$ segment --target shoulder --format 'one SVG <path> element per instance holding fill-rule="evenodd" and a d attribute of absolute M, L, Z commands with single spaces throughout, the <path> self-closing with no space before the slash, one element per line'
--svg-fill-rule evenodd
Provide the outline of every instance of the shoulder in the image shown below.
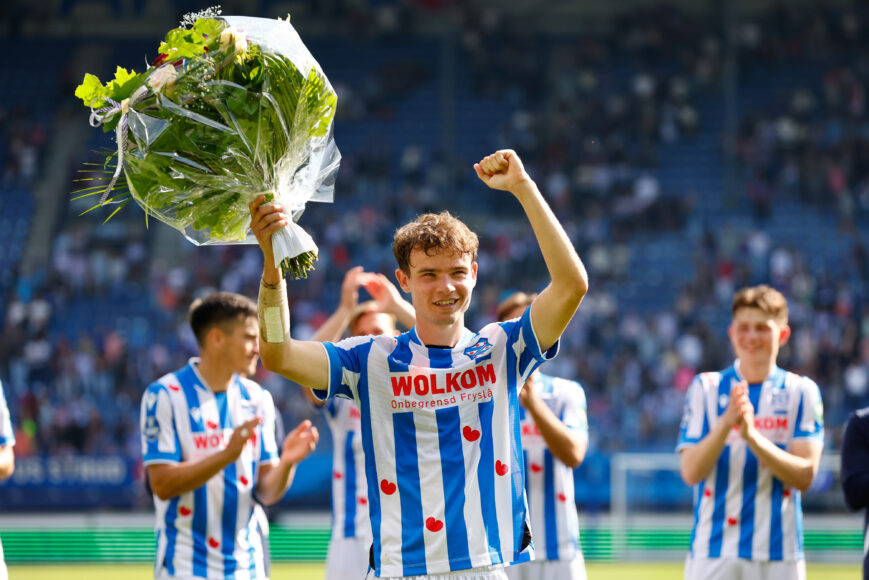
<path fill-rule="evenodd" d="M 709 371 L 698 373 L 693 379 L 691 385 L 692 387 L 701 389 L 705 392 L 711 392 L 717 394 L 717 390 L 724 376 L 729 371 L 725 370 L 720 371 Z"/>
<path fill-rule="evenodd" d="M 162 376 L 151 383 L 146 389 L 146 393 L 158 393 L 163 391 L 168 393 L 170 390 L 175 391 L 180 391 L 180 383 L 177 377 L 178 371 L 173 371 Z"/>
<path fill-rule="evenodd" d="M 585 399 L 585 395 L 584 390 L 580 383 L 576 381 L 559 377 L 554 377 L 541 374 L 541 379 L 551 381 L 551 388 L 554 395 L 559 398 L 580 399 Z"/>
<path fill-rule="evenodd" d="M 383 335 L 375 336 L 366 336 L 350 337 L 334 343 L 330 342 L 323 343 L 326 348 L 335 348 L 347 351 L 368 349 L 375 346 L 381 350 L 390 352 L 397 346 L 398 338 Z"/>
<path fill-rule="evenodd" d="M 242 397 L 247 398 L 258 404 L 263 403 L 272 403 L 272 398 L 271 393 L 265 388 L 257 382 L 248 378 L 242 377 L 238 377 L 238 385 L 242 392 Z"/>

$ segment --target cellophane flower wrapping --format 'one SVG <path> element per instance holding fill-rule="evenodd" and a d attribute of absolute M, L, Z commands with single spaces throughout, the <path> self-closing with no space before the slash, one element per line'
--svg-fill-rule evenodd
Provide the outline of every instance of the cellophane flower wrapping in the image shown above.
<path fill-rule="evenodd" d="M 318 251 L 313 239 L 296 223 L 309 201 L 332 202 L 340 155 L 333 138 L 333 120 L 338 100 L 331 85 L 289 21 L 230 16 L 198 19 L 191 28 L 170 31 L 157 61 L 120 92 L 130 94 L 127 105 L 105 116 L 104 130 L 113 130 L 125 114 L 129 133 L 122 155 L 122 166 L 131 197 L 148 213 L 183 233 L 185 237 L 196 245 L 251 243 L 249 203 L 262 193 L 281 204 L 292 216 L 294 222 L 273 235 L 275 263 L 287 276 L 304 277 Z"/>

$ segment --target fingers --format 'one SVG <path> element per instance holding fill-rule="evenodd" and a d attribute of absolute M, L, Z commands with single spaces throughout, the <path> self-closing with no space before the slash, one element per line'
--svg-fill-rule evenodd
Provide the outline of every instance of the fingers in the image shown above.
<path fill-rule="evenodd" d="M 282 228 L 289 224 L 290 217 L 283 212 L 283 208 L 279 203 L 273 202 L 266 202 L 266 195 L 260 195 L 249 204 L 249 208 L 251 213 L 251 228 L 257 236 L 264 234 L 269 234 Z"/>

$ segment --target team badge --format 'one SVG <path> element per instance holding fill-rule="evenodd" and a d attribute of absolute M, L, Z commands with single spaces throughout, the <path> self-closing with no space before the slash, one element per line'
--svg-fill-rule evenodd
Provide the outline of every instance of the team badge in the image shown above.
<path fill-rule="evenodd" d="M 467 348 L 463 351 L 466 356 L 473 359 L 478 358 L 492 349 L 493 345 L 485 338 L 482 338 L 473 345 Z"/>

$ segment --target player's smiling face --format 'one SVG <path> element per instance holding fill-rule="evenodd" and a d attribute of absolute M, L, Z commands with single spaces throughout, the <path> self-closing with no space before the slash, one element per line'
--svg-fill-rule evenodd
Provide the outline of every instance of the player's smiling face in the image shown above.
<path fill-rule="evenodd" d="M 469 306 L 473 288 L 476 283 L 477 265 L 468 254 L 462 255 L 438 252 L 429 255 L 423 250 L 415 249 L 411 254 L 408 274 L 398 269 L 396 275 L 403 290 L 410 293 L 418 322 L 431 323 L 440 326 L 447 326 L 459 323 L 463 324 L 463 316 Z"/>
<path fill-rule="evenodd" d="M 742 363 L 754 366 L 772 365 L 777 357 L 780 347 L 785 344 L 790 334 L 789 326 L 777 323 L 773 317 L 758 308 L 745 307 L 737 310 L 733 317 L 728 333 L 736 355 Z"/>

